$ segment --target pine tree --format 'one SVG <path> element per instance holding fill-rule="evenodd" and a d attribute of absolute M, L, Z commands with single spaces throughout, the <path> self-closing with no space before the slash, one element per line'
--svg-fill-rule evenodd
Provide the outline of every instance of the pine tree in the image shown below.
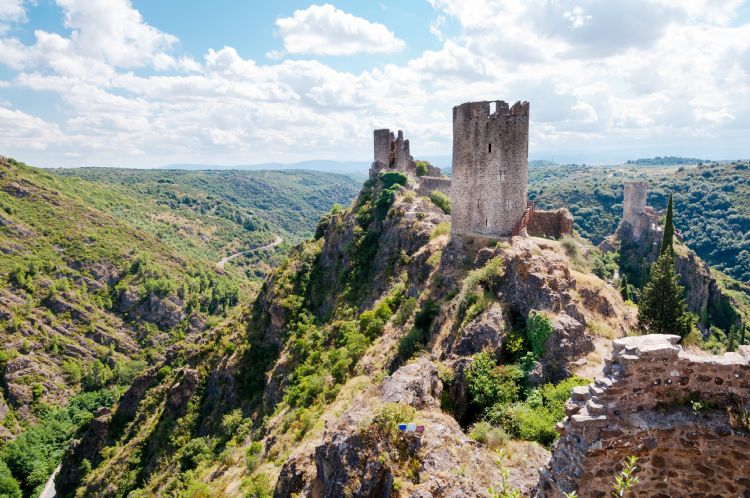
<path fill-rule="evenodd" d="M 687 306 L 684 297 L 684 289 L 678 282 L 674 267 L 674 256 L 672 251 L 668 250 L 658 258 L 651 269 L 650 279 L 642 291 L 639 301 L 638 319 L 640 330 L 644 333 L 667 334 L 676 334 L 684 338 L 692 329 L 694 318 L 687 310 Z"/>
<path fill-rule="evenodd" d="M 623 300 L 628 301 L 633 301 L 629 286 L 628 282 L 627 275 L 623 273 L 620 283 L 619 289 Z"/>
<path fill-rule="evenodd" d="M 740 338 L 739 345 L 744 345 L 745 343 L 745 338 L 746 326 L 744 322 L 742 322 L 741 327 Z"/>
<path fill-rule="evenodd" d="M 674 251 L 673 241 L 674 237 L 673 210 L 673 201 L 672 194 L 670 194 L 668 202 L 667 212 L 664 227 L 663 238 L 660 250 L 660 255 L 665 253 L 668 249 Z"/>

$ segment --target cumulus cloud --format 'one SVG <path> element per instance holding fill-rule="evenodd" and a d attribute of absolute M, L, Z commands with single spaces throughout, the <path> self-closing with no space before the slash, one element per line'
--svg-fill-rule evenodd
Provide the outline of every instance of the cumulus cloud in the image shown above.
<path fill-rule="evenodd" d="M 351 55 L 359 53 L 390 53 L 402 50 L 406 47 L 405 41 L 401 40 L 383 24 L 375 23 L 342 11 L 329 4 L 312 5 L 306 9 L 295 11 L 291 17 L 276 19 L 277 35 L 282 38 L 285 51 L 290 54 L 332 55 Z"/>
<path fill-rule="evenodd" d="M 658 144 L 653 153 L 717 157 L 750 153 L 742 148 L 750 128 L 750 24 L 738 24 L 736 0 L 627 0 L 606 7 L 594 0 L 432 0 L 435 11 L 433 27 L 445 38 L 437 49 L 427 50 L 400 64 L 385 63 L 359 72 L 344 71 L 315 60 L 281 58 L 270 62 L 243 58 L 234 47 L 207 47 L 204 55 L 194 58 L 178 53 L 176 38 L 147 24 L 127 0 L 109 0 L 104 7 L 104 0 L 59 0 L 70 35 L 37 31 L 31 44 L 0 34 L 0 62 L 15 72 L 0 87 L 15 86 L 59 96 L 61 119 L 44 120 L 6 103 L 0 105 L 0 150 L 47 165 L 80 154 L 88 164 L 153 165 L 169 162 L 253 163 L 274 160 L 289 161 L 314 158 L 363 159 L 370 157 L 372 129 L 385 127 L 405 129 L 416 155 L 449 155 L 451 147 L 451 108 L 465 101 L 495 99 L 531 101 L 531 156 L 562 157 L 588 161 L 591 156 L 626 159 Z M 289 33 L 279 32 L 287 53 L 305 50 L 311 54 L 352 53 L 376 46 L 403 44 L 388 29 L 327 6 L 314 6 L 292 14 Z M 445 36 L 442 25 L 459 26 L 456 35 Z"/>
<path fill-rule="evenodd" d="M 23 0 L 0 0 L 0 35 L 7 31 L 12 23 L 25 20 L 25 10 L 23 6 Z"/>

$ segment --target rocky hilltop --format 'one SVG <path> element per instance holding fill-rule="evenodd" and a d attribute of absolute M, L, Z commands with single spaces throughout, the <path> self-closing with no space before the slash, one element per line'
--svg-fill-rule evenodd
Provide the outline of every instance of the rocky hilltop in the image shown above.
<path fill-rule="evenodd" d="M 231 317 L 202 342 L 176 352 L 137 379 L 112 412 L 102 410 L 68 452 L 57 485 L 61 495 L 111 496 L 184 492 L 203 489 L 215 496 L 254 492 L 258 496 L 342 496 L 483 496 L 504 477 L 494 454 L 498 445 L 507 448 L 508 483 L 532 493 L 538 479 L 537 469 L 547 460 L 557 415 L 572 386 L 584 383 L 601 369 L 610 338 L 622 337 L 634 324 L 634 310 L 613 286 L 590 271 L 599 251 L 582 239 L 514 238 L 506 242 L 450 237 L 450 208 L 416 195 L 417 184 L 406 176 L 390 173 L 368 183 L 350 208 L 334 210 L 320 221 L 315 239 L 301 244 L 267 280 L 253 307 Z M 491 389 L 482 398 L 483 380 L 507 384 L 507 394 Z M 422 425 L 423 432 L 401 432 L 399 423 Z M 476 424 L 495 406 L 493 422 Z M 549 418 L 533 419 L 534 405 Z M 507 397 L 508 404 L 491 404 Z"/>

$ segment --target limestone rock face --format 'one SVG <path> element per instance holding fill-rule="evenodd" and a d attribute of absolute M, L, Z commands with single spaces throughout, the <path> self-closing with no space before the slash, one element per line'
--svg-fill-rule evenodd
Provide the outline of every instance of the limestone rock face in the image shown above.
<path fill-rule="evenodd" d="M 455 354 L 462 356 L 470 356 L 486 349 L 492 351 L 495 356 L 499 357 L 502 347 L 503 339 L 506 333 L 509 329 L 508 320 L 503 309 L 499 304 L 495 303 L 486 311 L 482 313 L 467 325 L 461 333 L 455 346 L 454 350 Z"/>
<path fill-rule="evenodd" d="M 381 397 L 384 402 L 393 403 L 403 403 L 421 409 L 429 407 L 439 407 L 439 400 L 443 387 L 438 377 L 438 371 L 434 364 L 427 359 L 423 357 L 398 369 L 395 373 L 384 380 L 381 387 L 382 393 Z"/>
<path fill-rule="evenodd" d="M 553 331 L 545 344 L 545 351 L 541 361 L 545 379 L 556 383 L 571 375 L 570 363 L 584 356 L 594 350 L 593 338 L 585 332 L 585 324 L 563 313 L 552 318 Z"/>
<path fill-rule="evenodd" d="M 687 353 L 677 344 L 679 336 L 648 335 L 615 340 L 604 376 L 589 386 L 576 388 L 566 406 L 567 416 L 561 425 L 561 435 L 546 466 L 542 468 L 538 497 L 562 497 L 564 493 L 576 490 L 579 496 L 608 497 L 613 476 L 617 474 L 625 457 L 632 455 L 638 457 L 639 483 L 633 494 L 639 497 L 707 496 L 745 496 L 750 494 L 750 433 L 747 426 L 738 421 L 738 415 L 747 409 L 750 390 L 750 354 L 727 353 L 722 356 L 699 356 Z M 703 409 L 696 409 L 690 402 L 699 399 Z"/>

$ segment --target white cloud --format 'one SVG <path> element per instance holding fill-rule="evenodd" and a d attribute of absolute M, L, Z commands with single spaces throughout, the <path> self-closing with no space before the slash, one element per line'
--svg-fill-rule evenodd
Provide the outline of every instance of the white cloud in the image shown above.
<path fill-rule="evenodd" d="M 291 17 L 276 19 L 277 35 L 282 38 L 285 51 L 290 54 L 334 55 L 350 55 L 360 53 L 388 53 L 400 51 L 407 45 L 383 24 L 375 23 L 340 10 L 329 4 L 323 5 L 313 5 L 303 10 L 296 10 Z M 279 52 L 269 54 L 273 57 L 279 57 Z"/>
<path fill-rule="evenodd" d="M 208 48 L 202 57 L 191 58 L 176 51 L 176 38 L 148 25 L 126 0 L 107 1 L 116 14 L 99 1 L 59 0 L 72 35 L 66 36 L 37 30 L 32 44 L 0 34 L 0 63 L 15 71 L 13 79 L 1 83 L 59 96 L 58 118 L 40 119 L 6 103 L 0 106 L 0 152 L 55 166 L 60 159 L 80 155 L 88 164 L 149 165 L 171 162 L 253 163 L 274 160 L 290 161 L 313 158 L 370 158 L 372 129 L 386 127 L 405 129 L 415 155 L 449 155 L 451 146 L 451 111 L 454 104 L 481 99 L 527 100 L 531 102 L 531 156 L 559 157 L 567 153 L 583 161 L 594 155 L 625 158 L 658 144 L 653 153 L 721 157 L 731 154 L 750 155 L 745 139 L 750 131 L 750 25 L 736 23 L 737 2 L 716 0 L 629 0 L 610 5 L 592 0 L 433 0 L 437 30 L 446 22 L 459 27 L 458 35 L 446 37 L 437 49 L 424 51 L 403 64 L 385 64 L 359 72 L 337 70 L 318 61 L 283 57 L 267 63 L 241 57 L 233 47 Z M 303 44 L 302 36 L 310 53 L 324 53 L 334 44 L 343 54 L 362 49 L 366 29 L 321 28 L 310 14 L 314 7 L 337 18 L 348 15 L 329 6 L 314 6 L 291 16 L 298 26 L 316 26 L 328 38 L 313 44 L 316 30 L 299 29 L 283 39 L 287 53 L 293 53 L 286 42 Z M 374 26 L 355 17 L 355 26 Z"/>
<path fill-rule="evenodd" d="M 23 5 L 23 0 L 0 0 L 0 35 L 6 32 L 9 28 L 11 23 L 24 21 L 26 19 L 25 12 Z"/>

